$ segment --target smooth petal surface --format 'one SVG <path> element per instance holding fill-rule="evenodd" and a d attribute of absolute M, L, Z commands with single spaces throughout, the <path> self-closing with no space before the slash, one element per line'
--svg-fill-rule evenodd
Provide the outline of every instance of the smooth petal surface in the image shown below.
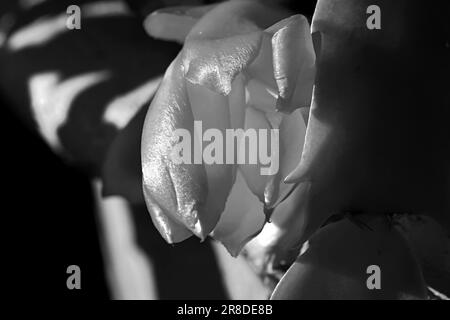
<path fill-rule="evenodd" d="M 148 111 L 143 130 L 141 151 L 144 193 L 149 210 L 157 224 L 163 224 L 159 229 L 165 232 L 164 237 L 168 238 L 162 215 L 166 214 L 173 220 L 183 225 L 200 237 L 206 237 L 202 229 L 202 223 L 199 219 L 198 210 L 201 205 L 205 203 L 207 195 L 207 181 L 204 167 L 200 165 L 189 164 L 185 163 L 179 164 L 174 164 L 170 156 L 175 144 L 179 142 L 179 137 L 176 133 L 175 129 L 185 129 L 193 135 L 193 118 L 187 95 L 181 64 L 178 57 L 168 69 L 161 85 Z"/>
<path fill-rule="evenodd" d="M 284 20 L 269 28 L 266 32 L 273 32 L 272 43 L 274 74 L 278 89 L 277 110 L 289 113 L 298 108 L 310 106 L 315 74 L 315 54 L 312 41 L 309 24 L 306 18 L 301 15 L 295 15 Z"/>
<path fill-rule="evenodd" d="M 186 84 L 189 100 L 195 121 L 201 121 L 202 128 L 202 132 L 196 132 L 195 139 L 200 139 L 199 144 L 203 144 L 200 150 L 194 152 L 203 152 L 198 156 L 202 158 L 206 174 L 208 190 L 208 195 L 206 201 L 198 211 L 202 225 L 203 233 L 206 235 L 210 233 L 218 221 L 223 210 L 234 180 L 234 172 L 232 164 L 226 164 L 224 160 L 226 153 L 226 141 L 215 141 L 220 137 L 226 137 L 226 129 L 231 128 L 228 98 L 208 89 L 208 88 L 187 82 Z M 219 162 L 207 163 L 204 153 L 217 155 Z M 218 135 L 210 137 L 206 135 L 207 130 L 213 130 Z M 213 145 L 211 152 L 206 151 Z M 208 140 L 203 143 L 201 139 Z"/>
<path fill-rule="evenodd" d="M 211 5 L 199 6 L 179 6 L 160 9 L 147 16 L 144 22 L 144 27 L 149 35 L 155 38 L 183 43 L 188 34 L 201 17 L 213 8 L 215 4 Z"/>
<path fill-rule="evenodd" d="M 308 199 L 311 183 L 301 183 L 296 185 L 287 198 L 276 207 L 272 216 L 272 223 L 277 227 L 278 231 L 277 236 L 272 240 L 270 254 L 273 256 L 271 260 L 274 266 L 285 265 L 289 265 L 299 253 L 303 243 L 303 234 L 308 217 Z"/>
<path fill-rule="evenodd" d="M 278 205 L 289 194 L 293 187 L 292 185 L 285 184 L 283 180 L 285 176 L 295 168 L 302 154 L 305 137 L 306 125 L 299 109 L 287 116 L 277 112 L 271 113 L 266 113 L 250 106 L 246 110 L 246 122 L 245 129 L 266 129 L 269 133 L 273 129 L 278 129 L 278 137 L 273 137 L 268 133 L 267 143 L 266 150 L 277 153 L 276 159 L 271 157 L 271 161 L 277 161 L 277 171 L 270 175 L 262 174 L 261 170 L 263 167 L 261 163 L 253 164 L 248 163 L 239 165 L 250 188 L 259 199 L 264 202 L 266 209 L 272 209 Z M 258 141 L 258 152 L 260 151 L 262 140 Z M 249 159 L 250 154 L 246 154 L 246 159 Z M 276 116 L 277 120 L 272 119 Z M 241 143 L 247 142 L 243 140 Z"/>
<path fill-rule="evenodd" d="M 148 192 L 144 187 L 144 195 L 147 207 L 154 225 L 166 242 L 170 244 L 181 242 L 185 240 L 193 235 L 193 233 L 183 225 L 175 220 L 171 218 L 171 213 L 163 209 L 153 197 L 151 192 Z"/>
<path fill-rule="evenodd" d="M 249 189 L 240 171 L 238 170 L 235 182 L 227 201 L 226 206 L 218 223 L 211 236 L 221 242 L 227 249 L 232 256 L 237 256 L 246 243 L 262 230 L 265 222 L 265 218 L 263 209 L 263 205 L 253 193 Z"/>
<path fill-rule="evenodd" d="M 445 34 L 439 25 L 441 13 L 435 12 L 429 16 L 423 16 L 419 1 L 396 1 L 380 0 L 379 4 L 392 14 L 384 15 L 382 33 L 359 27 L 366 23 L 365 12 L 371 1 L 347 0 L 319 0 L 312 22 L 312 32 L 321 35 L 320 51 L 312 104 L 304 149 L 300 165 L 286 180 L 292 182 L 311 181 L 310 212 L 314 217 L 315 226 L 307 227 L 312 231 L 317 228 L 334 212 L 409 212 L 429 215 L 449 230 L 450 210 L 449 184 L 450 180 L 450 131 L 447 123 L 450 118 L 449 96 L 445 86 L 448 68 L 444 68 L 448 49 L 441 40 Z"/>
<path fill-rule="evenodd" d="M 270 132 L 271 127 L 265 116 L 264 112 L 258 110 L 250 106 L 246 108 L 245 121 L 245 131 L 246 135 L 239 140 L 239 148 L 244 151 L 242 153 L 245 157 L 239 167 L 250 189 L 259 199 L 262 203 L 266 203 L 265 198 L 266 190 L 271 187 L 269 184 L 272 177 L 270 176 L 261 174 L 261 164 L 258 160 L 258 150 L 260 147 L 258 141 L 258 129 L 266 130 Z M 270 142 L 268 138 L 267 141 L 266 149 L 270 151 Z M 255 141 L 258 143 L 255 146 Z"/>
<path fill-rule="evenodd" d="M 289 196 L 276 207 L 271 217 L 271 222 L 265 224 L 263 229 L 245 248 L 246 251 L 251 261 L 260 272 L 262 274 L 267 274 L 271 276 L 276 276 L 280 269 L 284 268 L 294 262 L 302 247 L 302 234 L 308 217 L 307 212 L 307 201 L 310 183 L 305 183 L 297 185 Z"/>
<path fill-rule="evenodd" d="M 280 125 L 280 144 L 279 151 L 280 155 L 279 158 L 280 166 L 278 174 L 277 172 L 278 194 L 272 199 L 271 207 L 275 207 L 278 203 L 284 199 L 289 192 L 291 192 L 293 186 L 289 184 L 284 183 L 284 177 L 295 168 L 302 154 L 304 146 L 306 133 L 307 129 L 306 124 L 301 112 L 301 109 L 297 109 L 289 115 L 284 116 Z"/>
<path fill-rule="evenodd" d="M 256 1 L 242 0 L 244 1 L 230 1 L 222 3 L 210 11 L 193 27 L 187 38 L 184 50 L 184 63 L 187 79 L 193 83 L 203 85 L 224 95 L 229 94 L 234 77 L 250 64 L 257 56 L 260 49 L 262 38 L 262 30 L 279 20 L 286 17 L 289 13 L 278 8 L 274 8 Z"/>
<path fill-rule="evenodd" d="M 223 95 L 228 95 L 231 90 L 231 84 L 235 77 L 247 66 L 251 63 L 258 53 L 261 43 L 261 38 L 262 34 L 259 30 L 248 34 L 232 36 L 224 39 L 200 40 L 192 40 L 188 41 L 184 49 L 184 64 L 187 71 L 186 76 L 187 80 L 193 83 L 207 87 Z"/>
<path fill-rule="evenodd" d="M 419 265 L 405 240 L 389 223 L 385 217 L 373 215 L 361 217 L 371 230 L 361 228 L 347 219 L 329 224 L 322 228 L 310 239 L 308 248 L 289 269 L 277 286 L 271 298 L 275 300 L 338 299 L 426 299 L 426 289 Z M 377 290 L 369 290 L 367 286 L 368 266 L 377 265 L 381 271 L 381 288 Z"/>

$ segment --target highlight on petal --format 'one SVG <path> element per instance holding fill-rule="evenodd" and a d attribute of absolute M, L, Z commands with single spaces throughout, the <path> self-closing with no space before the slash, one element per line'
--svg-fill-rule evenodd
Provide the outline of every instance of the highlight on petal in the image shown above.
<path fill-rule="evenodd" d="M 201 131 L 194 133 L 198 143 L 201 147 L 195 151 L 203 164 L 206 174 L 208 190 L 206 201 L 202 206 L 198 208 L 198 213 L 202 228 L 205 235 L 209 234 L 217 223 L 223 210 L 234 180 L 234 175 L 233 164 L 226 164 L 223 159 L 226 154 L 226 141 L 223 141 L 223 137 L 226 137 L 226 130 L 231 128 L 228 98 L 221 95 L 204 87 L 187 82 L 186 85 L 189 99 L 193 115 L 196 122 L 194 131 Z"/>
<path fill-rule="evenodd" d="M 221 242 L 227 249 L 232 256 L 237 256 L 248 241 L 249 241 L 261 231 L 265 223 L 265 219 L 263 211 L 263 205 L 253 193 L 249 189 L 239 169 L 236 175 L 236 179 L 227 201 L 226 206 L 218 223 L 211 235 L 215 239 Z"/>
<path fill-rule="evenodd" d="M 181 242 L 185 240 L 193 235 L 186 227 L 181 224 L 170 218 L 170 214 L 160 207 L 157 202 L 153 200 L 152 196 L 144 187 L 144 194 L 148 210 L 150 214 L 153 223 L 161 235 L 167 243 L 171 244 Z"/>
<path fill-rule="evenodd" d="M 274 74 L 278 89 L 279 95 L 277 103 L 277 109 L 281 111 L 289 113 L 297 108 L 310 106 L 315 75 L 315 54 L 311 36 L 309 24 L 306 18 L 301 15 L 295 15 L 278 23 L 265 31 L 268 32 L 274 32 L 272 39 Z"/>
<path fill-rule="evenodd" d="M 308 242 L 309 246 L 307 250 L 299 256 L 280 281 L 273 293 L 271 299 L 290 299 L 294 300 L 315 299 L 368 299 L 372 300 L 389 299 L 426 299 L 426 288 L 420 268 L 406 240 L 393 228 L 385 216 L 374 214 L 366 214 L 361 217 L 370 229 L 361 228 L 346 218 L 320 228 Z M 366 268 L 372 265 L 379 266 L 383 273 L 381 290 L 367 290 L 367 277 Z"/>
<path fill-rule="evenodd" d="M 245 67 L 251 63 L 258 53 L 261 42 L 261 32 L 258 31 L 243 35 L 238 35 L 222 39 L 204 40 L 189 40 L 184 47 L 184 63 L 186 71 L 186 79 L 192 83 L 208 87 L 210 89 L 223 95 L 228 95 L 231 90 L 231 84 L 237 74 L 241 72 Z"/>
<path fill-rule="evenodd" d="M 207 194 L 207 183 L 205 169 L 200 165 L 186 163 L 174 164 L 171 155 L 180 138 L 176 129 L 185 130 L 193 135 L 193 118 L 187 94 L 179 57 L 174 60 L 166 73 L 160 88 L 152 102 L 146 117 L 142 136 L 141 155 L 144 193 L 149 210 L 156 210 L 158 215 L 165 213 L 173 220 L 183 225 L 202 239 L 208 235 L 203 232 L 202 225 L 197 210 L 205 203 Z"/>
<path fill-rule="evenodd" d="M 307 216 L 307 199 L 310 187 L 310 183 L 305 183 L 297 185 L 289 197 L 278 205 L 275 209 L 270 222 L 265 224 L 263 230 L 251 241 L 245 247 L 245 251 L 251 262 L 260 273 L 275 277 L 279 277 L 280 270 L 293 262 L 298 255 L 302 247 L 302 234 Z"/>
<path fill-rule="evenodd" d="M 228 1 L 218 5 L 210 11 L 192 28 L 186 39 L 184 63 L 187 78 L 190 82 L 206 86 L 215 91 L 225 95 L 229 94 L 234 77 L 254 60 L 260 50 L 262 35 L 262 30 L 279 20 L 289 16 L 288 12 L 278 8 L 274 8 L 256 1 L 242 0 L 244 1 Z"/>
<path fill-rule="evenodd" d="M 274 113 L 276 108 L 276 103 L 277 93 L 268 86 L 256 79 L 251 79 L 247 82 L 246 91 L 246 100 L 247 104 L 261 111 L 268 113 Z"/>

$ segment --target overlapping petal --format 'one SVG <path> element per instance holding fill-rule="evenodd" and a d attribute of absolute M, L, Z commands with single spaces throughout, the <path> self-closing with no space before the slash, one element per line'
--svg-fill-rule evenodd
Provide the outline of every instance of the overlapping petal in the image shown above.
<path fill-rule="evenodd" d="M 210 10 L 193 25 L 189 33 L 178 37 L 168 33 L 167 39 L 185 39 L 183 50 L 168 71 L 147 115 L 142 141 L 142 153 L 144 193 L 155 224 L 166 239 L 171 242 L 181 241 L 189 231 L 203 239 L 209 234 L 221 241 L 232 255 L 237 255 L 244 245 L 260 232 L 276 206 L 290 194 L 294 187 L 283 182 L 285 175 L 294 169 L 302 153 L 306 125 L 299 108 L 308 107 L 314 78 L 314 54 L 307 20 L 299 15 L 283 20 L 290 14 L 254 1 L 232 1 L 218 5 Z M 214 146 L 214 151 L 227 158 L 226 164 L 214 162 L 191 164 L 175 164 L 169 157 L 178 141 L 174 132 L 181 128 L 187 129 L 201 147 L 198 151 L 192 145 L 192 154 L 198 155 Z M 216 141 L 214 137 L 202 135 L 204 130 L 212 130 L 220 136 L 227 137 L 229 129 L 240 129 L 240 133 L 233 136 L 235 144 L 230 156 L 230 141 Z M 258 141 L 257 149 L 249 148 L 251 137 L 256 132 L 253 142 Z M 261 161 L 260 154 L 266 154 L 265 161 Z M 196 132 L 200 124 L 202 132 Z M 212 143 L 205 146 L 205 141 Z"/>

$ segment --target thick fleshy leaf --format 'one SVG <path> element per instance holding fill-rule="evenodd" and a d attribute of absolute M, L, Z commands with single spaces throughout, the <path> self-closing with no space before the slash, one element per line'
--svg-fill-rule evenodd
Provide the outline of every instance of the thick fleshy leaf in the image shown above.
<path fill-rule="evenodd" d="M 427 299 L 426 287 L 418 264 L 415 257 L 405 239 L 391 226 L 386 217 L 374 215 L 366 215 L 360 217 L 370 229 L 361 228 L 348 219 L 344 219 L 327 225 L 318 230 L 311 239 L 307 250 L 297 258 L 296 262 L 290 267 L 273 292 L 271 299 L 279 300 L 330 299 L 366 299 L 370 300 L 389 299 Z M 368 290 L 367 270 L 374 265 L 379 267 L 382 273 L 381 289 L 376 290 Z"/>
<path fill-rule="evenodd" d="M 210 11 L 193 27 L 188 37 L 190 39 L 222 39 L 236 35 L 241 35 L 257 31 L 264 30 L 278 21 L 291 15 L 290 12 L 279 7 L 271 6 L 269 4 L 258 1 L 250 0 L 243 0 L 239 1 L 230 1 L 222 2 Z"/>
<path fill-rule="evenodd" d="M 237 256 L 245 244 L 249 241 L 261 231 L 264 225 L 265 221 L 263 206 L 256 196 L 250 191 L 239 169 L 236 175 L 236 180 L 227 201 L 225 209 L 217 225 L 212 234 L 212 237 L 219 241 L 225 246 L 232 256 Z"/>
<path fill-rule="evenodd" d="M 273 62 L 272 39 L 272 34 L 263 31 L 260 49 L 257 55 L 254 60 L 248 67 L 245 72 L 248 76 L 248 78 L 253 79 L 263 84 L 268 88 L 270 92 L 278 92 L 277 86 L 274 75 Z"/>
<path fill-rule="evenodd" d="M 141 155 L 144 193 L 149 210 L 156 224 L 161 223 L 159 230 L 164 232 L 163 236 L 168 239 L 168 232 L 161 214 L 166 214 L 173 220 L 183 225 L 201 238 L 208 236 L 203 231 L 202 221 L 200 221 L 199 212 L 201 206 L 206 202 L 207 192 L 207 181 L 204 166 L 186 163 L 174 163 L 173 154 L 175 145 L 181 142 L 176 130 L 183 129 L 188 136 L 182 138 L 190 139 L 193 135 L 193 118 L 187 95 L 180 59 L 176 58 L 168 69 L 161 85 L 151 105 L 146 117 L 142 136 Z"/>
<path fill-rule="evenodd" d="M 450 156 L 449 108 L 448 90 L 444 89 L 448 72 L 443 66 L 446 59 L 445 45 L 441 41 L 445 33 L 439 26 L 437 16 L 423 16 L 419 3 L 404 0 L 394 1 L 382 1 L 384 8 L 393 14 L 384 17 L 382 33 L 360 27 L 365 23 L 364 13 L 371 1 L 349 0 L 319 0 L 312 23 L 312 31 L 321 33 L 320 53 L 305 146 L 300 164 L 287 180 L 292 182 L 311 181 L 310 212 L 315 225 L 307 228 L 312 231 L 318 228 L 332 214 L 352 211 L 385 213 L 390 212 L 404 212 L 423 213 L 431 216 L 448 229 L 450 201 L 448 189 L 450 178 L 449 170 Z"/>

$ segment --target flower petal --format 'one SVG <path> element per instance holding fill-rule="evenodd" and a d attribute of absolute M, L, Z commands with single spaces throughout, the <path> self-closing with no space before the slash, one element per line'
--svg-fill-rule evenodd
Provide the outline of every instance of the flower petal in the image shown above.
<path fill-rule="evenodd" d="M 232 84 L 232 90 L 228 98 L 230 114 L 230 124 L 233 129 L 243 128 L 245 119 L 246 96 L 245 89 L 244 84 L 245 86 L 245 81 L 244 76 L 240 75 L 235 78 Z"/>
<path fill-rule="evenodd" d="M 266 189 L 271 176 L 261 174 L 262 167 L 258 155 L 258 151 L 255 152 L 255 148 L 259 149 L 260 140 L 258 136 L 258 131 L 264 129 L 269 133 L 271 128 L 269 123 L 266 118 L 264 113 L 250 106 L 248 106 L 246 110 L 245 121 L 245 132 L 239 141 L 239 145 L 241 152 L 240 154 L 242 157 L 239 163 L 239 167 L 251 191 L 259 198 L 261 202 L 266 203 L 265 199 Z M 269 139 L 266 139 L 267 145 L 265 146 L 266 150 L 270 150 L 270 143 Z"/>
<path fill-rule="evenodd" d="M 158 204 L 153 198 L 151 193 L 144 188 L 144 194 L 146 202 L 147 208 L 149 212 L 153 223 L 166 242 L 170 244 L 181 242 L 185 240 L 193 235 L 186 227 L 172 219 L 171 214 L 167 212 L 162 208 Z"/>
<path fill-rule="evenodd" d="M 277 189 L 278 192 L 272 196 L 272 200 L 268 206 L 274 208 L 289 195 L 292 190 L 293 186 L 288 184 L 284 183 L 283 178 L 293 170 L 297 165 L 300 158 L 301 158 L 305 141 L 306 129 L 307 131 L 306 123 L 302 114 L 302 108 L 294 111 L 289 115 L 284 116 L 280 125 L 280 136 L 279 159 L 280 165 L 276 180 L 279 185 Z"/>
<path fill-rule="evenodd" d="M 190 82 L 206 86 L 215 91 L 225 95 L 229 94 L 234 77 L 252 62 L 258 54 L 261 45 L 262 30 L 290 14 L 286 11 L 265 5 L 255 1 L 230 1 L 222 3 L 210 11 L 194 26 L 187 37 L 184 52 L 184 64 L 187 78 Z"/>
<path fill-rule="evenodd" d="M 221 242 L 227 249 L 232 256 L 237 256 L 246 243 L 262 230 L 265 222 L 265 218 L 263 212 L 263 205 L 258 199 L 249 189 L 240 171 L 238 170 L 235 183 L 228 198 L 225 209 L 217 225 L 212 234 L 212 237 Z"/>
<path fill-rule="evenodd" d="M 233 164 L 226 164 L 224 160 L 226 153 L 226 141 L 222 141 L 226 134 L 226 129 L 231 128 L 228 98 L 208 89 L 208 88 L 187 82 L 186 84 L 189 99 L 195 121 L 201 121 L 202 132 L 196 132 L 195 138 L 203 145 L 200 149 L 196 150 L 201 158 L 206 172 L 208 191 L 206 201 L 201 207 L 198 212 L 204 234 L 209 234 L 213 229 L 217 223 L 223 210 L 234 180 L 234 175 Z M 201 143 L 204 140 L 210 140 L 210 142 Z M 206 156 L 212 158 L 207 160 Z M 210 137 L 208 131 L 212 133 Z"/>
<path fill-rule="evenodd" d="M 151 209 L 157 204 L 160 214 L 168 214 L 172 220 L 179 222 L 198 236 L 203 238 L 207 235 L 203 231 L 198 212 L 199 207 L 205 203 L 207 194 L 207 183 L 205 171 L 202 165 L 198 165 L 186 163 L 175 164 L 171 156 L 175 144 L 179 142 L 179 136 L 175 130 L 184 128 L 193 137 L 193 118 L 188 99 L 179 56 L 167 70 L 161 86 L 153 100 L 145 120 L 142 138 L 141 154 L 142 164 L 144 193 L 148 207 Z"/>
<path fill-rule="evenodd" d="M 300 161 L 296 168 L 285 178 L 285 183 L 293 183 L 310 180 L 312 172 L 316 166 L 324 166 L 324 162 L 318 162 L 317 159 L 326 159 L 325 153 L 330 151 L 328 140 L 330 129 L 329 125 L 319 120 L 316 115 L 318 113 L 317 104 L 313 101 L 312 107 L 310 109 L 304 147 Z"/>
<path fill-rule="evenodd" d="M 309 107 L 311 102 L 312 90 L 315 74 L 315 55 L 308 21 L 303 15 L 295 15 L 278 23 L 265 31 L 267 32 L 274 32 L 272 39 L 274 74 L 277 84 L 279 95 L 277 103 L 277 109 L 284 112 L 290 112 L 300 107 Z"/>

